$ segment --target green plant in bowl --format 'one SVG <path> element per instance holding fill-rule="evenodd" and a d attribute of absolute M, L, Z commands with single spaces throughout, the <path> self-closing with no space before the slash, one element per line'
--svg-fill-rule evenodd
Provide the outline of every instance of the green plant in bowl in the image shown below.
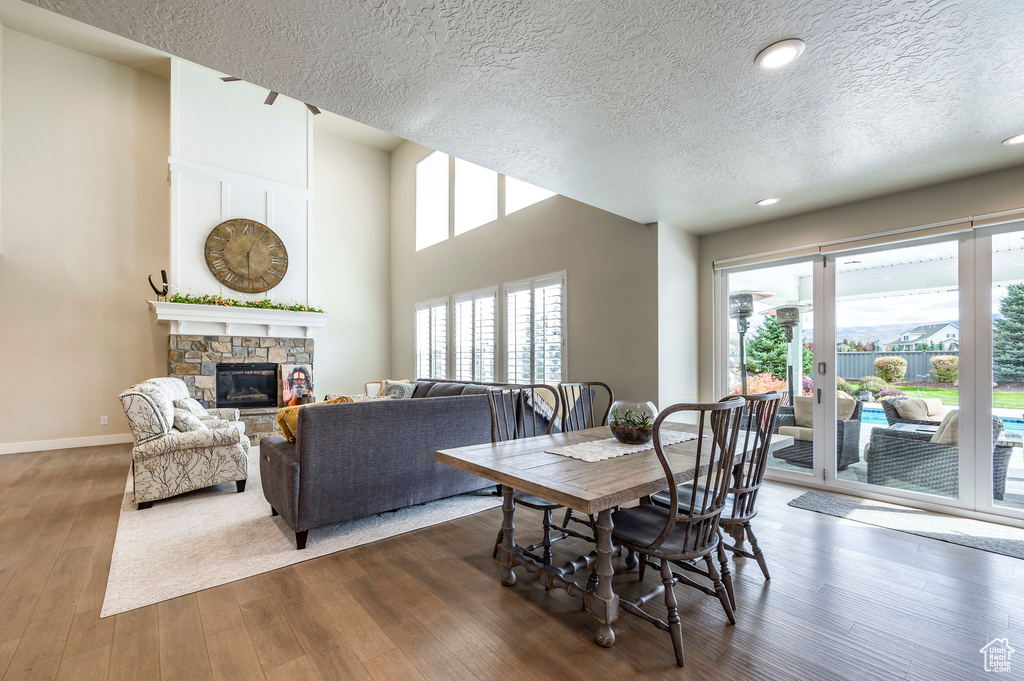
<path fill-rule="evenodd" d="M 627 444 L 645 444 L 651 441 L 653 434 L 653 423 L 656 412 L 649 402 L 630 406 L 617 404 L 613 406 L 609 426 L 614 437 L 620 442 Z"/>

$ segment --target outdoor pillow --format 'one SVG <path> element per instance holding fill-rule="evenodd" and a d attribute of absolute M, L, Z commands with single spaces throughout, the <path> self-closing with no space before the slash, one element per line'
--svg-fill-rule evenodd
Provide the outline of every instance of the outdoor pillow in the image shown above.
<path fill-rule="evenodd" d="M 857 402 L 848 395 L 840 392 L 837 396 L 837 420 L 849 420 L 853 415 L 856 408 Z"/>
<path fill-rule="evenodd" d="M 925 403 L 928 415 L 930 420 L 936 420 L 941 421 L 946 416 L 948 409 L 943 404 L 941 398 L 925 398 L 921 401 Z"/>
<path fill-rule="evenodd" d="M 199 418 L 189 411 L 181 408 L 175 408 L 173 422 L 176 429 L 182 432 L 204 430 L 209 429 Z"/>
<path fill-rule="evenodd" d="M 929 441 L 935 443 L 958 446 L 958 424 L 959 410 L 951 410 L 943 419 L 936 432 Z"/>
<path fill-rule="evenodd" d="M 196 399 L 190 397 L 185 399 L 179 399 L 173 400 L 173 406 L 177 409 L 182 409 L 189 412 L 198 418 L 208 417 L 208 413 Z"/>
<path fill-rule="evenodd" d="M 813 397 L 796 396 L 794 399 L 794 417 L 796 426 L 804 428 L 813 428 Z"/>
<path fill-rule="evenodd" d="M 909 398 L 905 399 L 895 400 L 891 402 L 902 419 L 913 420 L 929 420 L 928 406 L 925 400 L 917 398 Z"/>

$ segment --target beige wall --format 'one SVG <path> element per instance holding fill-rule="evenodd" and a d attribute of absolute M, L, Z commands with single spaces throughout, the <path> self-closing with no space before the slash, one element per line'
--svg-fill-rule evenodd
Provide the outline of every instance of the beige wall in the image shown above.
<path fill-rule="evenodd" d="M 311 271 L 312 276 L 311 303 L 329 312 L 326 328 L 316 331 L 315 388 L 318 398 L 327 393 L 362 393 L 366 381 L 387 376 L 390 371 L 390 204 L 391 161 L 389 153 L 344 139 L 317 124 L 314 131 L 313 174 L 316 195 L 313 204 Z"/>
<path fill-rule="evenodd" d="M 701 238 L 699 267 L 700 391 L 703 399 L 714 399 L 713 332 L 713 261 L 746 256 L 942 222 L 1024 207 L 1024 167 L 1010 169 L 928 187 L 705 236 Z"/>
<path fill-rule="evenodd" d="M 431 151 L 427 148 L 406 142 L 392 153 L 392 238 L 391 242 L 392 320 L 392 374 L 396 377 L 412 377 L 414 366 L 414 305 L 418 302 L 562 271 L 567 271 L 567 378 L 574 380 L 601 380 L 610 384 L 619 396 L 657 400 L 658 390 L 658 283 L 657 230 L 560 196 L 546 200 L 420 252 L 415 252 L 415 163 Z"/>
<path fill-rule="evenodd" d="M 167 157 L 169 126 L 168 84 L 165 80 L 5 29 L 3 36 L 2 216 L 3 248 L 0 258 L 0 372 L 11 407 L 0 411 L 0 448 L 5 443 L 123 434 L 129 431 L 116 395 L 135 381 L 166 373 L 167 329 L 156 326 L 146 302 L 152 295 L 145 277 L 168 266 L 168 210 Z M 102 415 L 109 416 L 109 425 L 99 425 Z"/>

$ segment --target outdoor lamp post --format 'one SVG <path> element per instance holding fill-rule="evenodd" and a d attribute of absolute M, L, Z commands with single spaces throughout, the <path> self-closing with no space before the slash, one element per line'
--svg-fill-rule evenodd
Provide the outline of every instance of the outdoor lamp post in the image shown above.
<path fill-rule="evenodd" d="M 747 373 L 745 361 L 745 345 L 744 338 L 749 326 L 748 319 L 753 315 L 753 293 L 736 293 L 729 296 L 729 317 L 737 320 L 737 328 L 740 338 L 739 344 L 741 383 L 742 394 L 747 394 Z"/>
<path fill-rule="evenodd" d="M 787 344 L 791 344 L 793 340 L 793 329 L 799 324 L 801 311 L 799 307 L 790 306 L 788 307 L 781 307 L 776 310 L 776 319 L 779 325 L 783 328 Z M 792 362 L 787 362 L 789 404 L 794 404 L 794 374 Z"/>

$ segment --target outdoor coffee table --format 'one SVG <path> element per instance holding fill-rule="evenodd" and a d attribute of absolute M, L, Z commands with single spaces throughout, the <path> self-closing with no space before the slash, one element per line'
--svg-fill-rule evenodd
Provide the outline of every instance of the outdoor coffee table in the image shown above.
<path fill-rule="evenodd" d="M 522 566 L 547 588 L 559 588 L 582 600 L 585 608 L 599 622 L 595 638 L 598 644 L 609 648 L 616 640 L 611 626 L 618 618 L 618 598 L 612 587 L 613 570 L 612 511 L 618 506 L 664 490 L 665 473 L 653 449 L 594 462 L 588 462 L 546 452 L 551 449 L 585 441 L 611 437 L 610 428 L 603 427 L 437 451 L 438 461 L 502 484 L 503 499 L 502 541 L 495 560 L 502 566 L 501 583 L 509 587 L 516 583 L 515 566 Z M 514 541 L 514 507 L 513 494 L 516 489 L 588 515 L 596 515 L 596 551 L 568 562 L 563 566 L 546 566 L 530 557 Z M 696 439 L 664 448 L 678 484 L 693 479 L 697 444 Z M 597 577 L 596 587 L 582 588 L 573 579 L 573 575 L 592 566 Z M 793 437 L 774 435 L 771 450 L 793 445 Z M 665 423 L 662 429 L 696 433 L 696 426 Z"/>

